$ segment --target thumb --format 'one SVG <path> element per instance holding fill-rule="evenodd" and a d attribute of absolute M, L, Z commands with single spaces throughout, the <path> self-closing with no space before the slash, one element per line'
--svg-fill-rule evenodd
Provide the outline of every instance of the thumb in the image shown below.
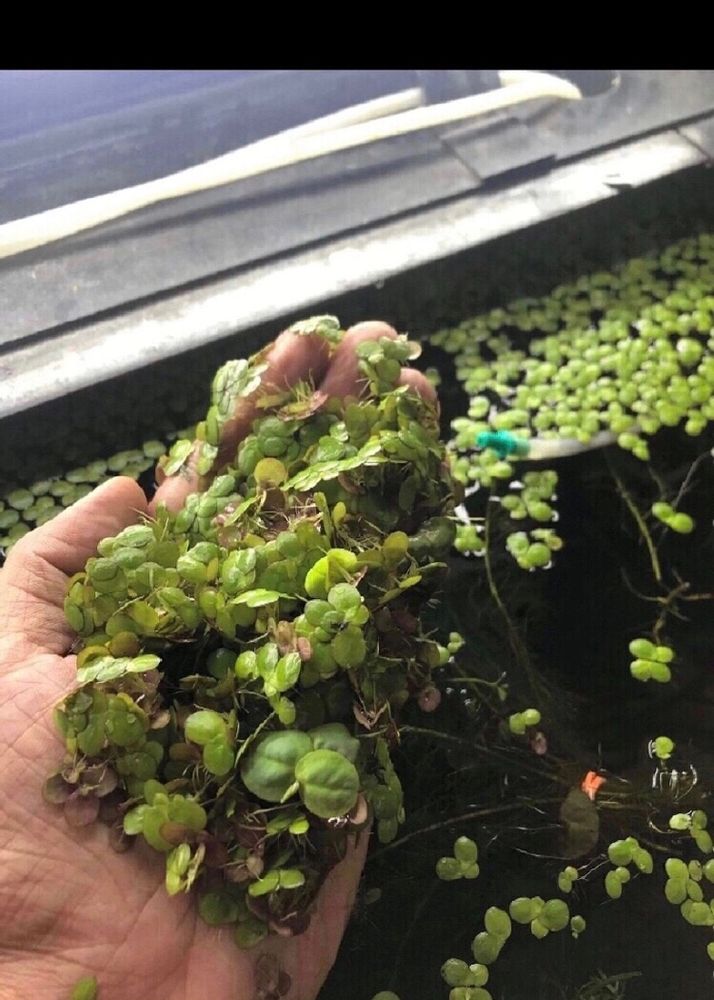
<path fill-rule="evenodd" d="M 138 514 L 147 511 L 146 497 L 137 483 L 126 477 L 116 477 L 102 485 L 49 522 L 26 535 L 14 545 L 0 575 L 0 659 L 9 663 L 37 652 L 67 653 L 75 635 L 64 617 L 63 606 L 68 577 L 82 569 L 88 558 L 95 554 L 99 542 L 138 520 Z"/>

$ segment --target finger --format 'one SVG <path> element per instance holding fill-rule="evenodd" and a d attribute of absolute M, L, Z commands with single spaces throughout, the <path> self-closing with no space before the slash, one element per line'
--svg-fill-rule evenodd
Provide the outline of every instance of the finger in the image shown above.
<path fill-rule="evenodd" d="M 291 989 L 287 997 L 303 1000 L 317 996 L 336 958 L 346 926 L 352 911 L 367 853 L 371 831 L 364 829 L 356 842 L 349 841 L 346 856 L 328 875 L 320 890 L 310 924 L 305 932 L 295 937 L 267 939 L 262 946 L 262 951 L 274 954 L 291 977 Z"/>
<path fill-rule="evenodd" d="M 257 412 L 256 401 L 266 391 L 282 391 L 303 380 L 318 384 L 327 369 L 329 358 L 329 346 L 322 337 L 299 335 L 286 330 L 276 340 L 264 360 L 268 366 L 261 379 L 261 386 L 248 397 L 239 400 L 233 417 L 225 423 L 222 429 L 218 455 L 214 468 L 218 468 L 233 460 L 239 443 L 249 433 Z M 197 450 L 196 446 L 185 469 L 175 476 L 167 477 L 159 487 L 150 505 L 152 514 L 158 503 L 163 502 L 174 512 L 181 508 L 187 496 L 202 487 L 201 479 L 196 472 Z"/>
<path fill-rule="evenodd" d="M 9 651 L 18 656 L 43 651 L 66 653 L 75 635 L 64 617 L 63 606 L 68 577 L 82 569 L 88 558 L 95 554 L 100 539 L 114 535 L 139 519 L 137 515 L 147 511 L 146 498 L 137 483 L 126 477 L 117 477 L 108 481 L 49 522 L 26 535 L 14 545 L 0 574 L 0 653 Z"/>
<path fill-rule="evenodd" d="M 438 415 L 439 409 L 438 395 L 433 385 L 422 372 L 412 368 L 404 368 L 400 375 L 399 384 L 408 386 L 425 400 L 434 406 Z"/>
<path fill-rule="evenodd" d="M 320 387 L 320 392 L 327 397 L 343 397 L 359 394 L 360 384 L 364 379 L 359 370 L 359 359 L 356 353 L 356 346 L 367 340 L 376 340 L 384 337 L 395 339 L 398 335 L 394 328 L 382 321 L 369 321 L 352 326 L 346 334 L 334 355 L 327 374 Z M 408 386 L 424 399 L 436 407 L 438 413 L 438 397 L 436 391 L 424 374 L 412 368 L 404 368 L 400 375 L 399 384 Z"/>
<path fill-rule="evenodd" d="M 389 324 L 379 321 L 366 321 L 350 328 L 346 333 L 333 356 L 327 373 L 320 386 L 320 391 L 328 397 L 342 398 L 359 395 L 361 386 L 366 380 L 359 370 L 359 359 L 356 353 L 357 346 L 367 340 L 377 340 L 383 337 L 394 339 L 399 335 Z"/>

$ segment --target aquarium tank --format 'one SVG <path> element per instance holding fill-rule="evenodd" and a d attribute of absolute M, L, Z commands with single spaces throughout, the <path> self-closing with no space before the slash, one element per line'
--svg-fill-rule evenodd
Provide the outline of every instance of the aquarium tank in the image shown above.
<path fill-rule="evenodd" d="M 6 310 L 0 349 L 0 547 L 5 558 L 19 540 L 117 474 L 132 477 L 153 497 L 158 482 L 193 464 L 201 478 L 179 511 L 163 510 L 107 540 L 69 582 L 64 612 L 77 637 L 77 688 L 56 708 L 57 766 L 39 790 L 74 831 L 105 822 L 108 851 L 143 842 L 162 857 L 168 895 L 190 894 L 204 923 L 226 928 L 259 965 L 266 939 L 304 934 L 323 883 L 355 838 L 369 838 L 369 852 L 348 929 L 319 1000 L 597 1000 L 710 996 L 714 980 L 714 683 L 714 181 L 714 74 L 710 71 L 253 71 L 3 72 L 1 284 Z M 323 398 L 308 380 L 266 390 L 269 345 L 286 329 L 334 358 L 350 326 L 377 317 L 398 331 L 358 346 L 358 391 L 346 399 Z M 291 982 L 281 969 L 262 970 L 258 996 L 291 998 Z M 440 403 L 399 382 L 407 364 L 426 373 Z M 249 401 L 249 431 L 226 449 L 227 429 Z M 103 998 L 101 969 L 76 995 Z"/>

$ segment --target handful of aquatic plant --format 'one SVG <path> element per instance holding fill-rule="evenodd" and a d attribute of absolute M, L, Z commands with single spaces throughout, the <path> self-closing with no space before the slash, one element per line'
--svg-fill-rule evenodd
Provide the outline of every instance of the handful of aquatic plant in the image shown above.
<path fill-rule="evenodd" d="M 373 814 L 381 841 L 392 840 L 403 817 L 402 790 L 389 755 L 398 738 L 399 707 L 429 686 L 431 672 L 449 653 L 421 631 L 420 610 L 433 597 L 452 538 L 452 490 L 433 406 L 405 386 L 397 387 L 402 364 L 414 355 L 415 346 L 403 338 L 363 342 L 358 348 L 363 390 L 358 397 L 325 400 L 305 384 L 261 395 L 252 429 L 203 492 L 191 495 L 177 515 L 160 506 L 155 517 L 102 541 L 97 554 L 70 582 L 64 610 L 78 634 L 77 689 L 55 713 L 68 752 L 61 769 L 46 782 L 45 796 L 64 807 L 67 821 L 79 826 L 101 817 L 111 824 L 116 846 L 123 849 L 140 836 L 166 858 L 166 890 L 171 894 L 198 890 L 200 915 L 210 924 L 234 924 L 237 944 L 250 947 L 269 932 L 298 934 L 308 926 L 312 904 L 328 871 L 343 857 L 349 835 L 366 826 Z M 224 365 L 213 380 L 211 408 L 197 428 L 198 446 L 179 440 L 163 462 L 165 472 L 176 472 L 191 456 L 202 476 L 215 467 L 224 424 L 240 409 L 241 399 L 261 392 L 262 355 Z M 320 334 L 334 347 L 343 336 L 337 319 L 323 316 L 294 326 L 295 333 Z"/>

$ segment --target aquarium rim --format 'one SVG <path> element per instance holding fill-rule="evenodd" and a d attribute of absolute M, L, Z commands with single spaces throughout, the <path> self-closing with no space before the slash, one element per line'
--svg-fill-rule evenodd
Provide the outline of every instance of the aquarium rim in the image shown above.
<path fill-rule="evenodd" d="M 497 239 L 636 188 L 685 169 L 711 162 L 706 150 L 680 131 L 671 129 L 598 152 L 517 183 L 476 192 L 385 223 L 333 239 L 200 285 L 82 322 L 39 333 L 0 352 L 0 418 L 32 408 L 40 404 L 227 337 L 315 307 L 329 308 L 330 300 Z"/>

